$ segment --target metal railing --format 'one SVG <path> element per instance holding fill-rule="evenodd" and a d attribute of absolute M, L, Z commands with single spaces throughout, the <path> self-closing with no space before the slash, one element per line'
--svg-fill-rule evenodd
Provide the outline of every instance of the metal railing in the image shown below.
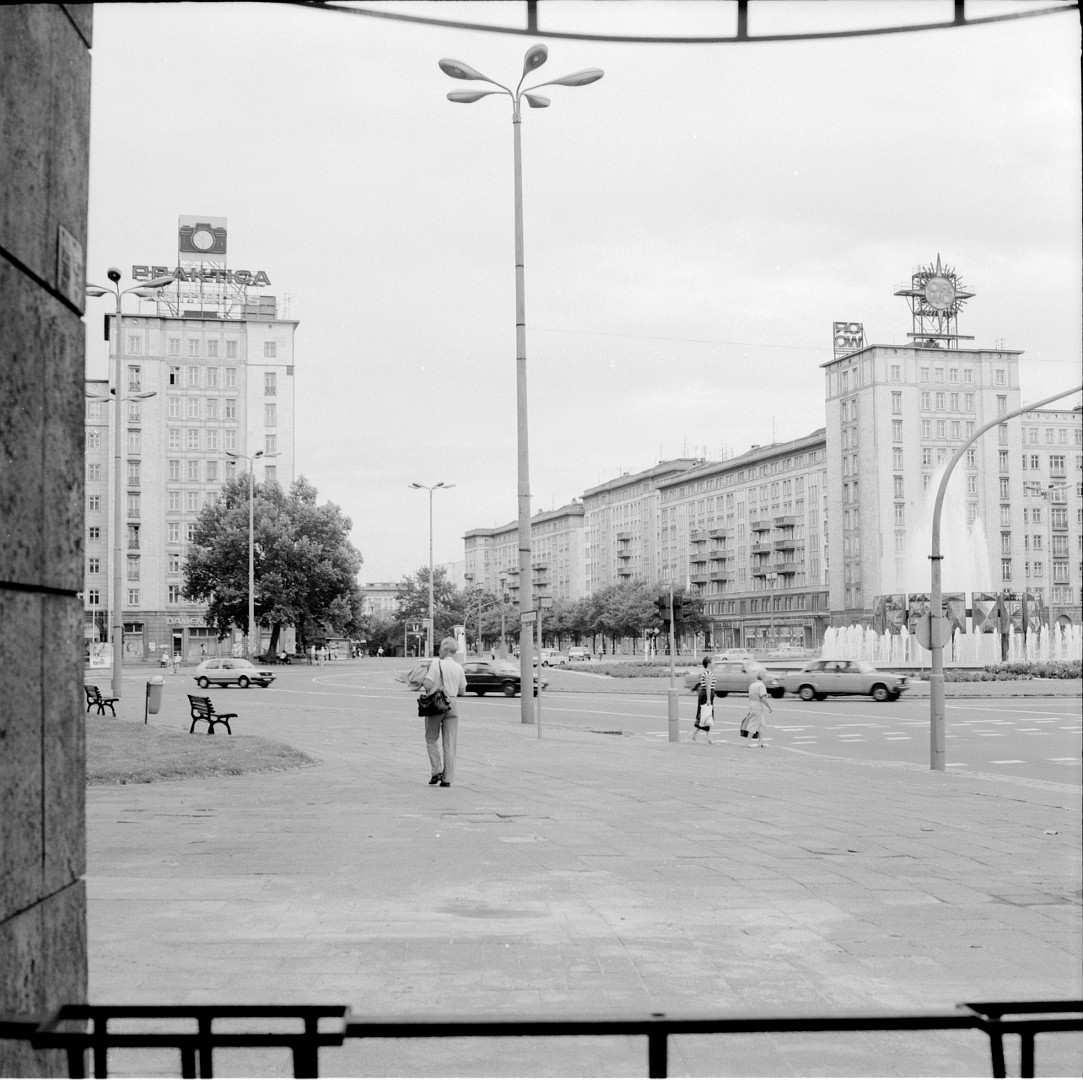
<path fill-rule="evenodd" d="M 398 1039 L 488 1037 L 583 1037 L 640 1036 L 646 1038 L 648 1076 L 667 1077 L 670 1036 L 754 1033 L 980 1030 L 990 1039 L 992 1077 L 1006 1077 L 1004 1036 L 1020 1036 L 1020 1076 L 1033 1077 L 1035 1036 L 1039 1033 L 1083 1031 L 1083 1000 L 963 1003 L 952 1013 L 845 1014 L 828 1016 L 792 1016 L 676 1017 L 660 1013 L 633 1019 L 599 1017 L 527 1020 L 519 1018 L 423 1019 L 364 1017 L 351 1013 L 347 1006 L 112 1006 L 66 1005 L 46 1022 L 0 1018 L 0 1038 L 28 1040 L 37 1049 L 58 1049 L 66 1052 L 70 1077 L 85 1077 L 86 1052 L 92 1053 L 94 1077 L 108 1077 L 109 1049 L 172 1048 L 180 1052 L 181 1077 L 212 1077 L 215 1048 L 286 1048 L 292 1052 L 294 1077 L 318 1077 L 320 1047 L 342 1046 L 346 1039 Z M 186 1022 L 186 1028 L 174 1030 L 165 1020 Z"/>

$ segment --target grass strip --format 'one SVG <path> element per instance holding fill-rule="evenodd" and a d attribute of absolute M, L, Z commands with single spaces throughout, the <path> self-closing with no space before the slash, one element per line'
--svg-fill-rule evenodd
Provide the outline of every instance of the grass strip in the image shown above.
<path fill-rule="evenodd" d="M 286 744 L 257 736 L 193 733 L 105 717 L 86 716 L 86 765 L 88 785 L 130 784 L 295 769 L 320 764 L 317 760 Z"/>

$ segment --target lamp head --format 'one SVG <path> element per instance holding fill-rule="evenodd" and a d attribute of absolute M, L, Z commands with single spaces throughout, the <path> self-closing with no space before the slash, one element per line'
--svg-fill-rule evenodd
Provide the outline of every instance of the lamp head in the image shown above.
<path fill-rule="evenodd" d="M 118 284 L 121 279 L 121 271 L 114 267 L 110 267 L 107 272 L 107 277 L 113 282 Z"/>
<path fill-rule="evenodd" d="M 496 91 L 477 91 L 473 92 L 463 91 L 454 91 L 447 94 L 448 101 L 459 103 L 472 103 L 484 97 L 499 93 Z"/>
<path fill-rule="evenodd" d="M 599 80 L 604 76 L 604 70 L 596 68 L 588 68 L 548 82 L 541 85 L 559 85 L 576 87 L 590 84 Z"/>
<path fill-rule="evenodd" d="M 524 59 L 523 74 L 524 76 L 541 66 L 546 62 L 548 55 L 548 50 L 545 45 L 540 43 L 531 47 L 526 53 Z"/>
<path fill-rule="evenodd" d="M 100 297 L 108 294 L 111 291 L 95 285 L 87 285 L 85 289 L 86 294 L 91 297 Z"/>
<path fill-rule="evenodd" d="M 551 99 L 542 95 L 538 95 L 527 91 L 524 95 L 530 108 L 547 108 L 551 103 Z"/>
<path fill-rule="evenodd" d="M 438 61 L 438 65 L 443 72 L 453 78 L 463 80 L 471 80 L 492 81 L 481 73 L 460 61 L 448 58 L 444 58 Z"/>

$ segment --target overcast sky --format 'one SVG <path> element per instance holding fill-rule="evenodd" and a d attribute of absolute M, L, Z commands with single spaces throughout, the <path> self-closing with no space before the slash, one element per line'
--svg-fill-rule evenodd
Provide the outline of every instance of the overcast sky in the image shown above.
<path fill-rule="evenodd" d="M 511 102 L 503 97 L 452 105 L 445 93 L 481 86 L 447 79 L 436 61 L 451 56 L 513 86 L 534 40 L 549 44 L 550 60 L 527 85 L 587 67 L 604 68 L 604 79 L 584 88 L 550 87 L 551 108 L 523 111 L 523 135 L 530 468 L 533 511 L 558 507 L 600 482 L 684 453 L 721 457 L 809 433 L 824 423 L 822 363 L 830 358 L 833 320 L 862 321 L 870 344 L 907 343 L 910 310 L 893 290 L 939 253 L 973 293 L 958 321 L 975 346 L 1020 349 L 1024 402 L 1080 382 L 1080 29 L 1076 12 L 997 25 L 822 42 L 698 45 L 583 42 L 428 27 L 283 5 L 213 4 L 95 6 L 88 279 L 99 280 L 109 265 L 174 264 L 178 214 L 226 216 L 231 268 L 266 271 L 288 317 L 296 318 L 297 468 L 353 520 L 353 541 L 365 558 L 362 581 L 397 580 L 428 562 L 428 496 L 408 484 L 456 484 L 434 496 L 435 562 L 461 560 L 465 530 L 506 524 L 517 517 Z M 540 3 L 541 28 L 623 34 L 732 33 L 736 3 Z M 750 33 L 951 19 L 951 1 L 768 3 L 751 3 Z M 358 5 L 525 25 L 525 4 Z M 97 301 L 88 302 L 88 375 L 108 374 Z M 1019 10 L 1020 3 L 967 1 L 968 15 Z"/>

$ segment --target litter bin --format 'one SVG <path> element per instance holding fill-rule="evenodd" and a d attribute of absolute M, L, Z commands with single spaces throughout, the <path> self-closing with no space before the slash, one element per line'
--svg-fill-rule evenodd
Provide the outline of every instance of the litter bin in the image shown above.
<path fill-rule="evenodd" d="M 157 714 L 160 708 L 164 683 L 163 676 L 157 675 L 149 679 L 146 686 L 145 711 L 145 725 L 149 714 Z"/>

